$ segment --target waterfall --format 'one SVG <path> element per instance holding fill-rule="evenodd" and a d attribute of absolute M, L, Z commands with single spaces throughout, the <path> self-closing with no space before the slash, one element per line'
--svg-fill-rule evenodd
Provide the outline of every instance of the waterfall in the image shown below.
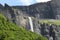
<path fill-rule="evenodd" d="M 30 26 L 31 29 L 29 29 L 33 32 L 34 32 L 33 28 L 33 24 L 32 19 L 31 17 L 28 17 Z"/>

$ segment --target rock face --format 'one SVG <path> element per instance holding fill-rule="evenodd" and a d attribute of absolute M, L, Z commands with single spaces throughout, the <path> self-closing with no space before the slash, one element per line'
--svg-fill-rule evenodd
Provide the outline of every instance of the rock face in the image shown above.
<path fill-rule="evenodd" d="M 48 3 L 39 3 L 32 5 L 23 7 L 19 6 L 16 6 L 12 7 L 20 10 L 25 14 L 25 13 L 29 15 L 30 16 L 31 16 L 42 19 L 54 19 L 55 17 L 54 13 L 53 12 L 52 8 L 50 4 L 50 2 L 46 2 Z"/>
<path fill-rule="evenodd" d="M 37 21 L 40 19 L 60 19 L 60 3 L 59 5 L 60 1 L 60 0 L 54 0 L 44 3 L 39 3 L 28 6 L 10 6 L 6 4 L 4 5 L 6 6 L 2 6 L 0 3 L 0 13 L 4 14 L 6 17 L 8 19 L 13 22 L 19 26 L 21 26 L 28 30 L 30 30 L 30 27 L 28 17 L 31 17 L 33 21 L 33 27 L 34 25 L 33 29 L 34 27 L 34 32 L 39 33 L 37 34 L 42 34 L 42 35 L 47 37 L 48 39 L 52 38 L 50 39 L 56 40 L 60 40 L 60 26 L 53 25 L 47 24 L 41 24 Z"/>
<path fill-rule="evenodd" d="M 56 16 L 55 17 L 56 19 L 60 19 L 60 0 L 52 0 L 51 4 L 52 6 L 53 11 Z"/>
<path fill-rule="evenodd" d="M 53 40 L 60 40 L 59 36 L 60 38 L 60 26 L 53 25 L 42 23 L 44 24 L 40 24 L 41 28 L 40 30 L 42 35 L 47 37 L 49 40 L 52 36 Z"/>

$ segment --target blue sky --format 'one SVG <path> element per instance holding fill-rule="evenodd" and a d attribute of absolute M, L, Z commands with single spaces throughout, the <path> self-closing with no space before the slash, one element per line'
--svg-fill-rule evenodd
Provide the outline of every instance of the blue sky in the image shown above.
<path fill-rule="evenodd" d="M 0 0 L 0 4 L 4 4 L 3 5 L 6 3 L 11 6 L 20 5 L 29 5 L 40 2 L 46 2 L 51 0 Z"/>

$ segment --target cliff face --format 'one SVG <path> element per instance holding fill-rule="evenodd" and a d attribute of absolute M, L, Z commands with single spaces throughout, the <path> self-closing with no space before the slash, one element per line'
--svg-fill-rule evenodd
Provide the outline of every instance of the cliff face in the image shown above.
<path fill-rule="evenodd" d="M 34 4 L 29 6 L 9 6 L 6 3 L 5 6 L 3 6 L 0 4 L 0 13 L 2 13 L 5 14 L 6 12 L 9 15 L 9 14 L 14 17 L 15 14 L 16 13 L 16 16 L 17 14 L 24 14 L 25 16 L 32 16 L 36 18 L 39 18 L 39 19 L 60 19 L 60 11 L 59 11 L 60 10 L 60 6 L 59 3 L 60 1 L 58 0 L 56 1 L 56 0 L 53 0 L 49 2 L 46 2 L 46 3 L 37 3 L 37 4 Z M 15 12 L 15 13 L 14 13 Z M 13 14 L 12 13 L 13 13 Z M 12 15 L 11 14 L 12 14 Z M 7 15 L 6 15 L 7 16 Z"/>
<path fill-rule="evenodd" d="M 20 10 L 25 14 L 25 13 L 29 15 L 30 16 L 31 16 L 41 19 L 54 19 L 55 17 L 55 16 L 52 9 L 51 4 L 52 3 L 48 2 L 46 3 L 39 3 L 32 5 L 23 7 L 21 6 L 16 6 L 12 7 Z"/>

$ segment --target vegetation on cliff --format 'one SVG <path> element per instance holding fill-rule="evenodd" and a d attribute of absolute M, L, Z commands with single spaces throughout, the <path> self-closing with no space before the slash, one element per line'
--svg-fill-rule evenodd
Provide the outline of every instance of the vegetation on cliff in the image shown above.
<path fill-rule="evenodd" d="M 40 35 L 38 35 L 32 32 L 26 30 L 20 27 L 19 27 L 13 23 L 7 20 L 4 16 L 5 15 L 0 14 L 0 40 L 48 40 L 46 38 Z"/>
<path fill-rule="evenodd" d="M 42 23 L 51 24 L 60 25 L 60 20 L 48 19 L 49 20 L 42 19 L 38 21 L 40 22 L 38 23 Z"/>

